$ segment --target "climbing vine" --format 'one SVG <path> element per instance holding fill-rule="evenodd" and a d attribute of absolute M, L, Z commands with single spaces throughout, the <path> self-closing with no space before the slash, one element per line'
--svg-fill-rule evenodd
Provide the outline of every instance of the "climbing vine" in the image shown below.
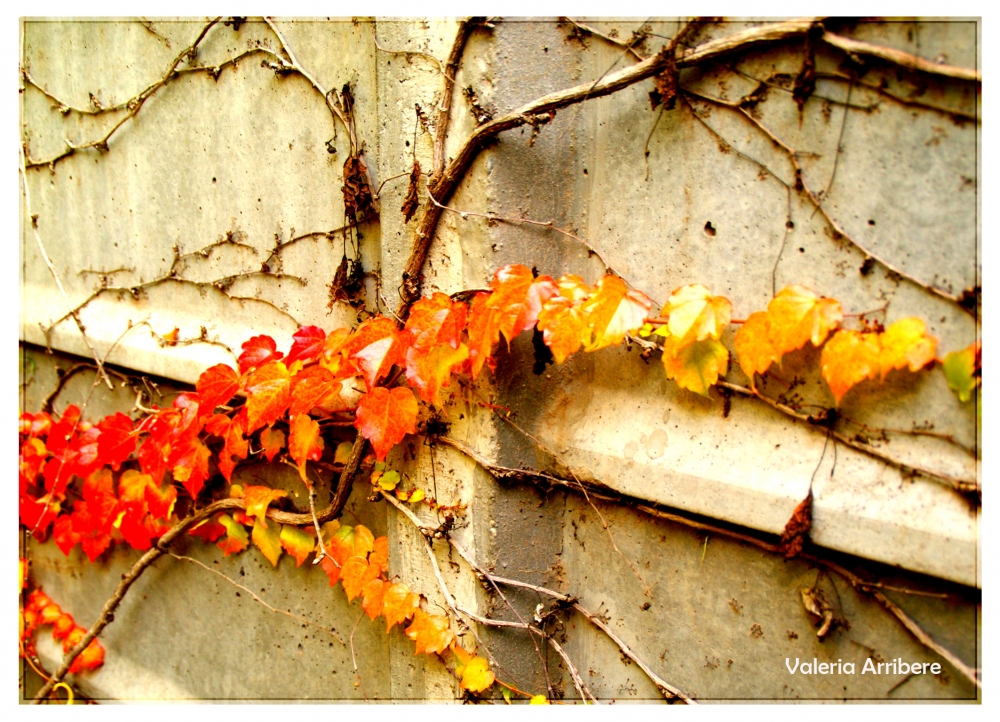
<path fill-rule="evenodd" d="M 434 161 L 395 311 L 371 314 L 352 329 L 299 325 L 287 350 L 266 334 L 245 340 L 234 365 L 218 364 L 204 370 L 193 389 L 179 394 L 168 408 L 137 403 L 137 418 L 119 412 L 91 423 L 79 406 L 20 414 L 19 523 L 40 542 L 50 538 L 65 555 L 79 545 L 92 563 L 115 544 L 144 552 L 87 631 L 40 589 L 32 587 L 21 610 L 21 654 L 36 665 L 33 639 L 48 624 L 66 657 L 39 693 L 41 700 L 68 674 L 99 669 L 106 653 L 97 638 L 135 579 L 180 537 L 197 537 L 229 556 L 255 546 L 275 568 L 283 554 L 317 567 L 373 620 L 384 617 L 387 632 L 399 623 L 419 653 L 440 656 L 466 692 L 476 696 L 496 687 L 508 702 L 514 694 L 544 703 L 550 695 L 515 688 L 474 632 L 474 625 L 515 627 L 552 646 L 565 662 L 581 699 L 596 701 L 558 641 L 544 630 L 543 618 L 505 622 L 460 609 L 437 567 L 432 542 L 445 539 L 464 558 L 482 584 L 503 597 L 502 585 L 530 588 L 583 615 L 638 664 L 668 700 L 694 701 L 655 674 L 603 621 L 571 596 L 498 576 L 483 568 L 449 533 L 463 507 L 446 504 L 402 476 L 391 453 L 413 434 L 457 448 L 496 476 L 530 477 L 534 471 L 496 467 L 447 434 L 453 399 L 480 405 L 511 421 L 508 411 L 479 396 L 474 384 L 523 333 L 533 334 L 536 368 L 615 346 L 638 347 L 644 360 L 658 359 L 666 378 L 694 394 L 742 395 L 761 402 L 839 442 L 980 503 L 979 481 L 915 466 L 836 427 L 841 400 L 899 373 L 943 373 L 959 404 L 969 402 L 981 382 L 981 344 L 941 352 L 923 319 L 908 316 L 885 326 L 884 310 L 853 310 L 800 284 L 776 290 L 766 309 L 742 309 L 735 319 L 732 301 L 699 284 L 682 285 L 664 299 L 653 299 L 611 270 L 592 284 L 575 274 L 552 277 L 520 264 L 497 269 L 488 288 L 421 296 L 422 271 L 439 220 L 452 194 L 477 153 L 498 133 L 528 124 L 536 131 L 560 108 L 614 92 L 646 78 L 656 78 L 654 108 L 711 101 L 678 85 L 678 70 L 749 46 L 802 36 L 851 52 L 887 57 L 881 48 L 835 35 L 809 20 L 779 23 L 685 50 L 686 26 L 654 57 L 644 58 L 630 47 L 639 64 L 589 84 L 547 96 L 499 118 L 484 116 L 452 160 L 443 154 L 455 73 L 469 34 L 487 20 L 464 20 L 442 74 L 446 80 L 436 125 Z M 86 148 L 108 152 L 111 137 L 158 90 L 183 72 L 219 73 L 250 55 L 263 55 L 276 74 L 300 74 L 323 96 L 331 115 L 349 131 L 350 151 L 344 166 L 344 201 L 351 227 L 379 209 L 356 134 L 351 91 L 327 91 L 300 65 L 272 20 L 267 22 L 282 44 L 282 53 L 260 46 L 209 69 L 183 66 L 218 19 L 208 23 L 159 80 L 120 108 L 75 109 L 54 98 L 22 68 L 22 78 L 59 103 L 59 113 L 125 111 L 124 117 L 101 138 L 39 161 L 22 152 L 22 169 L 49 168 Z M 387 538 L 339 520 L 357 475 L 368 477 L 372 500 L 390 503 L 421 532 L 448 608 L 444 615 L 431 612 L 427 598 L 390 570 Z M 812 414 L 793 399 L 766 395 L 757 384 L 793 355 L 803 359 L 809 348 L 819 350 L 819 373 L 827 385 Z M 262 460 L 294 466 L 309 498 L 309 513 L 292 512 L 285 490 L 232 482 L 238 467 Z M 192 255 L 175 248 L 166 274 L 136 286 L 110 286 L 103 270 L 99 289 L 50 326 L 72 318 L 86 336 L 78 313 L 96 297 L 113 292 L 137 294 L 150 285 L 180 281 L 176 271 L 184 259 L 242 241 L 230 236 Z M 956 294 L 907 276 L 856 242 L 827 215 L 837 232 L 890 272 L 974 313 L 978 310 L 978 288 Z M 801 555 L 810 530 L 812 492 L 794 513 L 774 553 Z M 879 602 L 924 643 L 978 684 L 977 674 L 932 639 L 882 595 Z M 358 285 L 345 255 L 330 301 L 352 299 Z M 409 221 L 419 208 L 421 169 L 415 159 L 403 213 Z M 795 188 L 824 213 L 820 195 L 805 187 L 795 152 L 772 136 L 795 164 Z M 918 70 L 971 79 L 945 64 L 926 67 L 895 51 L 890 60 Z M 304 234 L 276 247 L 257 274 L 291 279 L 269 265 L 286 245 L 322 234 Z M 727 334 L 749 387 L 726 381 L 731 360 Z M 444 522 L 427 527 L 413 511 L 422 507 L 439 512 Z M 727 104 L 766 132 L 744 103 Z M 316 509 L 317 489 L 329 486 L 330 505 Z M 588 493 L 579 478 L 548 480 Z M 31 588 L 26 559 L 21 561 L 20 588 Z M 864 591 L 863 580 L 823 562 Z M 159 336 L 167 346 L 179 343 L 176 329 Z M 99 378 L 109 379 L 101 357 L 93 352 Z M 225 294 L 234 277 L 209 282 Z M 555 226 L 546 222 L 498 218 L 508 222 Z M 818 617 L 826 611 L 810 596 Z M 580 33 L 597 32 L 574 22 Z"/>

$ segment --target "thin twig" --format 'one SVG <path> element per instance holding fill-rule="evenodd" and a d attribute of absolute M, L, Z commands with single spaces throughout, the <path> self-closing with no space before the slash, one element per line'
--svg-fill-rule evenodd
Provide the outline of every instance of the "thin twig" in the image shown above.
<path fill-rule="evenodd" d="M 352 663 L 358 685 L 360 686 L 363 697 L 367 703 L 368 699 L 363 682 L 358 669 L 353 641 L 355 632 L 361 621 L 365 616 L 365 612 L 362 612 L 352 630 L 350 637 L 350 646 Z"/>
<path fill-rule="evenodd" d="M 622 49 L 627 53 L 632 54 L 635 59 L 639 61 L 643 61 L 647 59 L 638 53 L 634 48 L 635 41 L 629 43 L 625 43 L 609 36 L 592 27 L 579 22 L 569 17 L 560 17 L 558 21 L 570 24 L 577 28 L 586 35 L 591 35 L 599 38 Z"/>
<path fill-rule="evenodd" d="M 301 623 L 314 627 L 321 630 L 335 639 L 343 646 L 347 646 L 346 642 L 330 629 L 291 612 L 273 607 L 244 585 L 240 584 L 226 575 L 194 558 L 169 552 L 170 556 L 176 559 L 186 561 L 196 565 L 220 577 L 230 584 L 249 594 L 253 599 L 272 612 L 286 616 Z"/>
<path fill-rule="evenodd" d="M 503 217 L 492 214 L 461 210 L 440 203 L 433 197 L 428 186 L 429 199 L 440 208 L 458 214 L 464 219 L 469 216 L 478 217 L 493 221 L 517 225 L 532 225 L 551 229 L 576 241 L 585 247 L 600 260 L 605 267 L 607 273 L 614 273 L 620 276 L 607 262 L 601 254 L 588 242 L 578 235 L 564 229 L 555 226 L 552 221 L 543 222 L 524 218 L 518 219 Z"/>
<path fill-rule="evenodd" d="M 441 98 L 438 107 L 438 116 L 435 128 L 433 151 L 433 168 L 432 177 L 437 178 L 443 173 L 445 165 L 445 145 L 446 141 L 456 75 L 467 40 L 472 30 L 483 19 L 467 18 L 459 21 L 452 47 L 447 62 L 446 67 L 441 70 L 443 77 L 443 85 Z"/>
<path fill-rule="evenodd" d="M 19 149 L 19 168 L 21 177 L 25 203 L 25 216 L 31 228 L 41 255 L 61 294 L 67 305 L 71 303 L 69 297 L 40 237 L 37 226 L 37 217 L 32 214 L 31 207 L 29 184 L 26 171 L 24 149 L 22 145 Z M 79 316 L 77 309 L 73 309 L 67 315 L 73 318 L 83 339 L 95 361 L 99 374 L 107 385 L 109 389 L 113 390 L 113 384 L 105 371 L 104 366 L 87 334 L 84 326 Z"/>
<path fill-rule="evenodd" d="M 963 494 L 974 494 L 981 498 L 981 488 L 977 480 L 960 478 L 900 460 L 882 451 L 869 443 L 862 443 L 842 432 L 832 430 L 833 437 L 842 443 L 899 469 L 905 473 L 911 472 L 950 487 Z M 745 396 L 756 398 L 788 416 L 807 423 L 810 427 L 819 431 L 825 431 L 825 426 L 815 424 L 815 417 L 800 412 L 762 394 L 758 390 L 719 380 L 718 385 Z"/>
<path fill-rule="evenodd" d="M 445 76 L 446 72 L 440 60 L 431 54 L 422 51 L 410 50 L 395 50 L 383 47 L 378 43 L 376 27 L 372 23 L 372 34 L 373 40 L 376 50 L 389 55 L 410 57 L 411 56 L 420 57 L 430 61 L 434 64 L 441 75 Z"/>
<path fill-rule="evenodd" d="M 331 98 L 333 91 L 326 91 L 297 60 L 291 48 L 277 27 L 272 18 L 264 17 L 265 22 L 279 40 L 283 51 L 287 54 L 289 61 L 286 65 L 303 76 L 324 99 L 333 116 L 340 120 L 348 132 L 350 141 L 350 155 L 354 156 L 358 149 L 356 134 L 353 126 L 344 113 Z"/>
<path fill-rule="evenodd" d="M 592 702 L 596 704 L 597 700 L 585 685 L 578 672 L 568 655 L 556 641 L 552 636 L 548 636 L 547 641 L 560 656 L 563 660 L 570 674 L 578 693 L 586 705 L 588 696 Z"/>

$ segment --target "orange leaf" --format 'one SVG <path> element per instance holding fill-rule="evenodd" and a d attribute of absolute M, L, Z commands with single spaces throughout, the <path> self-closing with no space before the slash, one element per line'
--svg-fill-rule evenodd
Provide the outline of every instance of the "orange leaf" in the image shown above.
<path fill-rule="evenodd" d="M 189 535 L 200 537 L 206 542 L 212 542 L 226 534 L 227 530 L 219 521 L 221 514 L 217 514 L 216 516 L 200 523 L 188 531 Z"/>
<path fill-rule="evenodd" d="M 465 362 L 469 354 L 469 349 L 464 343 L 455 348 L 443 343 L 428 349 L 412 347 L 406 352 L 406 374 L 408 383 L 417 388 L 420 398 L 428 403 L 440 406 L 440 388 L 448 385 L 452 371 Z"/>
<path fill-rule="evenodd" d="M 881 349 L 879 359 L 881 381 L 884 380 L 889 371 L 908 367 L 914 373 L 935 360 L 937 339 L 926 334 L 926 324 L 920 319 L 911 317 L 899 320 L 890 325 L 880 336 Z"/>
<path fill-rule="evenodd" d="M 452 645 L 455 639 L 455 635 L 450 628 L 449 620 L 446 616 L 436 615 L 429 615 L 418 608 L 414 613 L 413 621 L 405 632 L 408 637 L 415 641 L 416 653 L 440 653 Z"/>
<path fill-rule="evenodd" d="M 473 297 L 470 306 L 467 328 L 469 343 L 468 371 L 472 379 L 477 378 L 483 366 L 487 365 L 492 369 L 496 367 L 492 354 L 493 345 L 498 341 L 500 332 L 500 320 L 498 310 L 487 305 L 491 297 L 489 293 L 480 292 Z"/>
<path fill-rule="evenodd" d="M 519 334 L 535 325 L 544 302 L 557 293 L 556 282 L 549 275 L 536 278 L 530 269 L 522 265 L 506 265 L 498 270 L 490 284 L 493 291 L 486 303 L 487 307 L 498 311 L 497 327 L 509 344 Z"/>
<path fill-rule="evenodd" d="M 289 455 L 296 461 L 300 477 L 307 487 L 312 488 L 312 482 L 306 477 L 306 460 L 318 461 L 321 457 L 325 446 L 321 436 L 318 422 L 305 414 L 295 415 L 290 424 L 289 447 Z"/>
<path fill-rule="evenodd" d="M 831 331 L 839 324 L 843 317 L 842 310 L 839 302 L 833 299 L 818 296 L 809 289 L 799 285 L 784 287 L 768 305 L 768 314 L 770 326 L 769 338 L 779 356 L 783 355 L 800 348 L 810 341 L 818 348 Z"/>
<path fill-rule="evenodd" d="M 284 414 L 290 403 L 290 387 L 288 370 L 283 363 L 275 361 L 262 366 L 252 373 L 247 381 L 247 434 L 252 433 L 263 426 L 272 424 Z"/>
<path fill-rule="evenodd" d="M 384 591 L 383 602 L 383 613 L 386 619 L 387 625 L 387 633 L 394 625 L 412 617 L 419 608 L 419 599 L 418 595 L 410 591 L 407 585 L 400 583 L 393 583 Z"/>
<path fill-rule="evenodd" d="M 419 299 L 412 307 L 405 328 L 404 332 L 411 346 L 423 349 L 428 349 L 441 344 L 447 344 L 456 349 L 460 342 L 461 333 L 466 326 L 467 308 L 463 303 L 451 301 L 449 296 L 436 291 L 432 296 Z"/>
<path fill-rule="evenodd" d="M 196 383 L 196 387 L 201 399 L 201 405 L 200 410 L 202 414 L 209 414 L 218 406 L 226 404 L 233 396 L 239 388 L 239 377 L 236 371 L 227 365 L 223 364 L 217 364 L 203 372 Z"/>
<path fill-rule="evenodd" d="M 74 673 L 78 673 L 81 671 L 92 671 L 102 666 L 104 661 L 105 651 L 97 639 L 93 639 L 74 661 L 71 665 L 69 672 Z"/>
<path fill-rule="evenodd" d="M 291 380 L 291 391 L 289 416 L 309 413 L 314 407 L 343 408 L 344 404 L 340 397 L 341 383 L 337 381 L 329 370 L 321 366 L 312 366 L 297 373 Z"/>
<path fill-rule="evenodd" d="M 175 480 L 181 482 L 192 498 L 196 499 L 203 486 L 204 482 L 208 477 L 208 461 L 211 456 L 211 452 L 205 444 L 198 438 L 194 438 L 187 443 L 178 447 L 180 453 L 174 462 L 172 473 Z"/>
<path fill-rule="evenodd" d="M 373 620 L 382 613 L 385 591 L 389 587 L 389 583 L 379 578 L 375 578 L 366 583 L 362 591 L 363 598 L 362 603 L 363 611 Z"/>
<path fill-rule="evenodd" d="M 244 490 L 243 498 L 246 505 L 246 513 L 249 518 L 255 516 L 260 520 L 263 527 L 267 530 L 266 513 L 267 508 L 272 501 L 288 495 L 286 491 L 263 486 L 247 486 Z"/>
<path fill-rule="evenodd" d="M 282 525 L 280 536 L 280 541 L 282 548 L 296 560 L 296 567 L 301 566 L 309 554 L 313 552 L 316 546 L 314 537 L 304 530 L 289 524 Z"/>
<path fill-rule="evenodd" d="M 351 556 L 341 567 L 341 578 L 345 592 L 349 601 L 351 601 L 360 594 L 367 583 L 379 576 L 381 570 L 377 564 L 370 564 L 363 556 Z"/>
<path fill-rule="evenodd" d="M 599 280 L 591 297 L 585 302 L 582 309 L 588 328 L 583 338 L 585 350 L 589 352 L 619 343 L 624 340 L 625 335 L 641 328 L 652 305 L 650 299 L 640 291 L 629 290 L 621 278 L 609 274 Z"/>
<path fill-rule="evenodd" d="M 269 426 L 262 431 L 260 435 L 260 441 L 265 456 L 269 462 L 285 447 L 286 439 L 284 432 Z"/>
<path fill-rule="evenodd" d="M 233 459 L 245 459 L 249 450 L 247 441 L 244 435 L 246 415 L 243 410 L 232 419 L 225 415 L 212 415 L 204 427 L 211 434 L 224 439 L 225 443 L 224 448 L 220 451 L 217 463 L 220 470 L 226 480 L 231 482 L 231 476 L 237 462 Z M 276 451 L 271 451 L 265 442 L 265 454 L 270 461 Z M 262 438 L 267 431 L 261 433 Z"/>
<path fill-rule="evenodd" d="M 763 374 L 780 356 L 771 342 L 769 337 L 770 329 L 769 317 L 767 312 L 756 312 L 750 315 L 734 335 L 734 347 L 742 369 L 747 376 L 754 383 L 755 373 Z"/>
<path fill-rule="evenodd" d="M 373 549 L 368 558 L 370 563 L 377 563 L 383 572 L 388 572 L 388 541 L 387 537 L 383 536 L 373 540 Z"/>
<path fill-rule="evenodd" d="M 838 406 L 846 391 L 863 380 L 876 377 L 880 370 L 879 358 L 880 354 L 880 345 L 877 334 L 845 330 L 840 330 L 824 345 L 821 357 L 821 370 Z"/>
<path fill-rule="evenodd" d="M 543 339 L 551 351 L 556 362 L 561 363 L 570 355 L 578 351 L 587 335 L 587 322 L 583 314 L 583 303 L 575 302 L 563 295 L 557 295 L 548 300 L 538 316 L 538 327 L 543 333 Z"/>
<path fill-rule="evenodd" d="M 362 396 L 357 407 L 355 425 L 363 436 L 370 441 L 379 461 L 384 460 L 389 451 L 409 433 L 416 433 L 417 402 L 409 388 L 397 387 L 390 390 L 383 387 L 376 387 L 370 392 Z"/>
<path fill-rule="evenodd" d="M 381 316 L 363 322 L 355 331 L 349 342 L 344 345 L 343 351 L 349 358 L 356 359 L 365 379 L 366 385 L 369 391 L 383 377 L 388 373 L 394 364 L 402 364 L 408 340 L 398 333 L 396 325 L 391 319 Z"/>

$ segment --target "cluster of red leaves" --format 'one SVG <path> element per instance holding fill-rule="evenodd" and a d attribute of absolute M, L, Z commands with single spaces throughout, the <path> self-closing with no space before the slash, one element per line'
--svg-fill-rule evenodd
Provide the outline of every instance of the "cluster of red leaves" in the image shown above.
<path fill-rule="evenodd" d="M 67 652 L 78 644 L 86 634 L 87 630 L 76 624 L 72 616 L 65 612 L 38 588 L 28 594 L 26 603 L 20 611 L 20 630 L 21 654 L 37 655 L 34 646 L 34 636 L 40 627 L 49 625 L 53 627 L 53 639 L 62 643 L 63 653 Z M 95 638 L 87 646 L 75 659 L 70 667 L 69 672 L 76 673 L 95 670 L 104 663 L 105 650 Z"/>

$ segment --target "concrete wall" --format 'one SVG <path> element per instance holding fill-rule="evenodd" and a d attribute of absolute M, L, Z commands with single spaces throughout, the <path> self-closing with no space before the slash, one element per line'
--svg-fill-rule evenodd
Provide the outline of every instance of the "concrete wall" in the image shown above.
<path fill-rule="evenodd" d="M 397 303 L 396 287 L 414 232 L 399 213 L 407 180 L 386 180 L 377 217 L 346 231 L 341 187 L 348 140 L 314 86 L 261 65 L 280 41 L 262 21 L 212 28 L 192 63 L 209 68 L 247 50 L 257 51 L 217 74 L 186 72 L 165 85 L 110 140 L 108 153 L 89 150 L 26 173 L 37 230 L 70 298 L 59 295 L 22 211 L 23 408 L 34 411 L 55 383 L 55 368 L 88 353 L 72 320 L 43 330 L 102 284 L 132 288 L 167 275 L 177 246 L 176 277 L 132 292 L 105 292 L 80 312 L 93 344 L 124 370 L 189 383 L 252 335 L 266 332 L 286 347 L 297 324 L 351 325 L 359 312 L 329 299 L 328 286 L 345 253 L 372 273 L 366 280 L 367 308 Z M 516 429 L 475 403 L 453 401 L 448 434 L 500 465 L 571 472 L 639 500 L 760 533 L 780 533 L 815 472 L 813 541 L 866 577 L 946 596 L 896 595 L 927 632 L 973 666 L 979 666 L 979 512 L 953 492 L 841 446 L 823 458 L 824 436 L 757 403 L 698 397 L 666 381 L 656 356 L 647 364 L 634 349 L 605 349 L 532 374 L 533 349 L 527 336 L 518 339 L 477 393 L 515 411 Z M 390 458 L 396 467 L 443 502 L 467 504 L 455 537 L 496 573 L 576 594 L 664 678 L 700 699 L 975 699 L 975 690 L 946 664 L 943 675 L 923 678 L 789 675 L 784 659 L 938 661 L 870 599 L 803 561 L 785 561 L 748 545 L 575 494 L 499 483 L 456 450 L 417 439 Z M 765 307 L 775 287 L 797 282 L 839 299 L 850 313 L 887 305 L 885 322 L 919 315 L 947 353 L 974 341 L 978 324 L 966 312 L 877 265 L 862 274 L 865 254 L 836 236 L 823 216 L 796 192 L 790 159 L 735 112 L 701 104 L 651 112 L 648 81 L 562 111 L 534 137 L 530 128 L 506 133 L 479 155 L 449 205 L 462 210 L 549 222 L 586 238 L 617 272 L 660 304 L 679 285 L 699 282 L 732 300 L 738 318 Z M 731 102 L 770 82 L 753 116 L 798 152 L 804 180 L 847 233 L 909 275 L 954 293 L 979 283 L 978 87 L 870 61 L 860 85 L 837 78 L 847 72 L 842 52 L 817 49 L 817 90 L 799 113 L 788 89 L 802 65 L 802 41 L 791 41 L 682 73 L 686 88 Z M 349 645 L 267 610 L 221 579 L 190 563 L 164 558 L 139 581 L 102 637 L 109 654 L 103 670 L 74 680 L 83 692 L 101 699 L 456 699 L 458 685 L 437 660 L 417 655 L 401 632 L 361 619 L 353 636 L 361 683 L 356 686 Z M 324 90 L 353 87 L 357 133 L 376 182 L 431 163 L 431 136 L 418 124 L 415 103 L 433 119 L 442 81 L 432 57 L 446 58 L 457 24 L 432 18 L 426 21 L 279 21 L 275 23 L 300 64 Z M 157 20 L 148 26 L 132 21 L 24 21 L 22 64 L 51 95 L 78 109 L 124 102 L 156 80 L 204 24 Z M 476 123 L 461 91 L 471 86 L 483 107 L 497 116 L 543 94 L 591 80 L 628 62 L 619 47 L 552 21 L 502 21 L 472 34 L 458 75 L 447 151 L 452 156 Z M 578 273 L 593 282 L 605 269 L 582 245 L 550 229 L 494 222 L 445 212 L 425 268 L 424 293 L 482 287 L 504 263 L 524 263 L 548 274 Z M 938 371 L 896 375 L 845 398 L 841 413 L 869 426 L 905 429 L 928 422 L 969 448 L 978 444 L 974 408 L 958 403 Z M 193 544 L 183 552 L 235 579 L 275 606 L 308 618 L 347 641 L 361 612 L 315 573 L 284 558 L 275 574 L 255 549 L 223 561 L 215 548 Z M 32 543 L 33 577 L 79 620 L 92 619 L 135 554 L 117 549 L 96 564 Z M 558 637 L 595 695 L 623 700 L 658 699 L 651 682 L 581 617 L 573 615 Z M 973 21 L 842 25 L 838 32 L 958 66 L 978 67 L 979 25 Z M 28 84 L 22 94 L 24 134 L 31 159 L 48 158 L 107 131 L 123 114 L 61 114 L 52 99 Z M 359 481 L 347 513 L 389 538 L 392 573 L 444 606 L 420 536 L 388 506 L 369 503 Z M 518 633 L 478 630 L 500 663 L 498 674 L 526 690 L 545 691 L 544 667 L 531 641 Z M 974 479 L 978 459 L 938 439 L 894 435 L 884 448 L 911 463 Z M 464 608 L 510 615 L 440 543 L 437 550 L 449 587 Z M 846 623 L 819 642 L 798 590 L 818 583 Z M 818 353 L 787 360 L 780 375 L 804 378 L 803 393 L 830 405 L 815 371 Z M 577 694 L 557 655 L 541 648 L 550 679 L 570 699 Z M 88 416 L 132 408 L 135 396 L 123 391 L 90 402 Z M 653 54 L 679 26 L 673 21 L 653 21 L 642 54 Z M 93 380 L 81 374 L 57 398 L 57 411 L 83 398 Z M 724 36 L 759 23 L 731 21 L 699 30 L 692 43 Z M 593 21 L 604 33 L 629 39 L 637 22 Z M 525 616 L 541 601 L 532 594 L 508 594 Z M 173 330 L 197 343 L 163 346 L 156 338 Z M 275 485 L 295 486 L 279 472 L 249 469 Z M 39 644 L 43 660 L 53 667 L 59 649 Z M 271 273 L 228 280 L 267 263 Z M 726 378 L 747 383 L 737 365 Z"/>

